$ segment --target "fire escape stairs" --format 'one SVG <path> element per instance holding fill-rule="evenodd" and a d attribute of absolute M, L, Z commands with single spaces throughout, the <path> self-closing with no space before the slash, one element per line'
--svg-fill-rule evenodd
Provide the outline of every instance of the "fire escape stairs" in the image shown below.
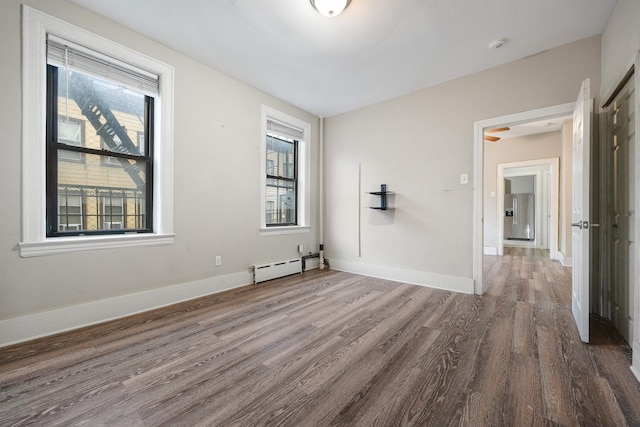
<path fill-rule="evenodd" d="M 69 97 L 73 99 L 80 108 L 82 113 L 95 129 L 97 134 L 102 138 L 108 150 L 103 150 L 112 153 L 116 153 L 134 155 L 140 155 L 139 150 L 131 140 L 128 135 L 125 129 L 120 123 L 107 104 L 102 101 L 102 97 L 91 82 L 89 78 L 78 75 L 76 84 L 69 88 Z M 140 176 L 141 168 L 138 161 L 130 162 L 127 158 L 114 156 L 120 163 L 124 169 L 129 175 L 139 190 L 144 190 L 146 185 L 145 180 Z M 120 142 L 115 140 L 116 135 Z"/>

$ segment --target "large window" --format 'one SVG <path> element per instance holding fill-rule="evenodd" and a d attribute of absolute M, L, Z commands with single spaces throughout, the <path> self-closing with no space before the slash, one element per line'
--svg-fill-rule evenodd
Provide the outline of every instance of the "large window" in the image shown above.
<path fill-rule="evenodd" d="M 123 231 L 152 232 L 152 223 L 147 217 L 145 223 L 124 221 L 124 205 L 122 196 L 114 197 L 114 193 L 134 192 L 142 194 L 146 206 L 153 207 L 152 187 L 154 99 L 157 95 L 157 76 L 107 60 L 95 52 L 49 34 L 47 43 L 47 200 L 55 201 L 60 199 L 60 189 L 71 186 L 84 187 L 99 187 L 111 194 L 102 204 L 102 215 L 98 215 L 97 221 L 85 221 L 80 228 L 60 227 L 61 209 L 68 209 L 58 203 L 49 203 L 47 207 L 47 236 L 118 233 Z M 99 203 L 92 207 L 92 201 L 100 202 L 95 198 L 88 198 L 86 212 L 99 211 Z M 85 163 L 81 168 L 67 161 L 84 155 Z M 80 144 L 81 127 L 85 128 L 85 144 Z M 145 141 L 141 147 L 138 141 Z"/>
<path fill-rule="evenodd" d="M 310 131 L 310 124 L 265 106 L 263 106 L 263 126 L 264 132 L 263 155 L 263 182 L 262 227 L 265 232 L 302 229 L 307 228 L 309 223 L 308 214 L 309 207 L 308 194 L 308 150 L 306 146 Z"/>
<path fill-rule="evenodd" d="M 72 251 L 129 246 L 169 244 L 173 242 L 173 181 L 172 142 L 173 68 L 154 59 L 31 8 L 23 6 L 23 197 L 23 226 L 20 252 L 22 256 L 35 256 Z"/>

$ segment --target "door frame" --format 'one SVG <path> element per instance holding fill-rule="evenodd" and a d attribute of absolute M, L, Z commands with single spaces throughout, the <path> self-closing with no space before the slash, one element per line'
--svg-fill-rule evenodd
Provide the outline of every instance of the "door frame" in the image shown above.
<path fill-rule="evenodd" d="M 473 268 L 474 292 L 479 295 L 484 294 L 483 279 L 483 254 L 484 232 L 483 228 L 484 222 L 484 193 L 483 189 L 484 183 L 483 177 L 484 159 L 484 130 L 507 126 L 513 126 L 528 122 L 544 120 L 573 114 L 574 102 L 568 103 L 497 117 L 474 122 L 474 182 L 473 219 Z"/>
<path fill-rule="evenodd" d="M 640 89 L 640 51 L 637 51 L 634 60 L 635 64 L 635 163 L 635 180 L 636 184 L 635 192 L 635 208 L 636 212 L 635 231 L 635 236 L 636 242 L 640 242 L 640 213 L 640 185 L 637 185 L 640 181 L 640 96 L 638 92 Z M 636 253 L 635 267 L 634 294 L 635 304 L 633 312 L 634 318 L 634 336 L 632 346 L 632 363 L 631 370 L 640 382 L 640 257 Z"/>
<path fill-rule="evenodd" d="M 540 247 L 539 231 L 543 222 L 541 207 L 544 202 L 542 199 L 545 197 L 549 200 L 548 243 L 551 259 L 559 259 L 558 248 L 559 222 L 559 158 L 536 159 L 506 163 L 497 164 L 497 211 L 496 219 L 497 221 L 497 253 L 499 256 L 503 254 L 504 246 L 504 224 L 503 217 L 501 213 L 504 205 L 504 177 L 515 176 L 505 172 L 506 169 L 522 168 L 533 169 L 523 175 L 534 175 L 536 178 L 536 204 L 538 207 L 535 214 L 536 226 L 536 230 L 535 247 Z M 550 175 L 550 190 L 542 188 L 542 170 L 533 171 L 541 167 L 548 168 Z"/>

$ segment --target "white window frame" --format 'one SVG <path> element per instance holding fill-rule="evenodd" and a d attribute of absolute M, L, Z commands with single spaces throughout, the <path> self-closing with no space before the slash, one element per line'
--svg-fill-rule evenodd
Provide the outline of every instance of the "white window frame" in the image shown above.
<path fill-rule="evenodd" d="M 310 151 L 309 147 L 311 136 L 311 125 L 307 122 L 265 105 L 261 105 L 261 128 L 260 139 L 261 163 L 260 174 L 261 178 L 260 231 L 262 235 L 288 234 L 309 232 L 310 228 Z M 298 142 L 297 189 L 297 225 L 266 227 L 266 166 L 267 160 L 266 156 L 267 124 L 269 119 L 283 123 L 303 130 L 303 138 Z"/>
<path fill-rule="evenodd" d="M 22 171 L 22 233 L 20 245 L 20 256 L 25 257 L 39 256 L 78 251 L 133 246 L 151 246 L 173 244 L 173 93 L 174 71 L 173 67 L 78 27 L 27 6 L 23 5 L 23 47 Z M 150 72 L 159 76 L 159 95 L 155 98 L 154 145 L 154 192 L 153 219 L 154 229 L 152 233 L 61 237 L 47 238 L 46 233 L 46 50 L 46 37 L 48 33 L 52 34 Z"/>

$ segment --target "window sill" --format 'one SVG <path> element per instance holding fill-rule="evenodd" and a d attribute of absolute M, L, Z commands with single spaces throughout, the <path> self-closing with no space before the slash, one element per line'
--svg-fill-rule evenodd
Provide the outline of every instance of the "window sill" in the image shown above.
<path fill-rule="evenodd" d="M 31 242 L 20 242 L 20 257 L 34 257 L 100 249 L 119 248 L 141 246 L 154 246 L 169 245 L 174 243 L 175 238 L 175 234 L 134 234 L 126 235 L 92 236 L 66 237 L 50 238 L 43 241 Z"/>
<path fill-rule="evenodd" d="M 280 227 L 260 227 L 260 235 L 282 235 L 287 234 L 306 233 L 310 231 L 311 227 L 309 226 L 284 226 Z"/>

